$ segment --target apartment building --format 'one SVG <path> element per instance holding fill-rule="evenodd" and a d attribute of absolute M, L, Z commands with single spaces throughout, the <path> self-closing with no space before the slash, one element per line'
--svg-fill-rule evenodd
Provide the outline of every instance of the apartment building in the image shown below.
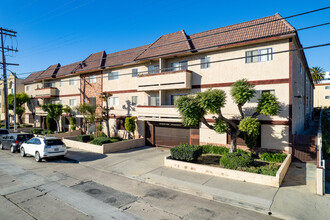
<path fill-rule="evenodd" d="M 16 93 L 20 93 L 24 92 L 24 85 L 23 83 L 24 79 L 17 78 L 13 73 L 9 73 L 11 74 L 7 77 L 7 87 L 8 95 L 10 94 L 14 94 L 15 92 L 15 76 L 16 78 Z M 0 116 L 0 120 L 5 120 L 5 116 L 4 97 L 4 89 L 3 80 L 0 80 L 0 112 L 1 112 Z M 13 117 L 14 113 L 12 110 L 9 110 L 10 120 L 8 121 L 12 122 Z"/>
<path fill-rule="evenodd" d="M 330 72 L 325 72 L 324 80 L 323 80 L 317 84 L 315 84 L 314 99 L 314 107 L 330 107 Z"/>
<path fill-rule="evenodd" d="M 184 127 L 181 123 L 181 118 L 175 106 L 175 100 L 182 95 L 194 94 L 211 88 L 224 90 L 227 95 L 227 103 L 222 112 L 225 116 L 233 119 L 240 114 L 230 95 L 230 86 L 239 79 L 246 78 L 250 83 L 255 85 L 257 92 L 256 97 L 243 107 L 247 115 L 252 114 L 253 110 L 257 105 L 257 101 L 263 92 L 270 92 L 275 94 L 282 106 L 280 114 L 276 116 L 260 116 L 261 130 L 259 145 L 265 148 L 289 151 L 292 143 L 292 135 L 301 133 L 309 122 L 313 107 L 313 85 L 305 56 L 303 50 L 294 50 L 302 47 L 294 28 L 279 15 L 275 15 L 255 20 L 190 35 L 186 34 L 183 30 L 161 36 L 151 44 L 114 53 L 92 54 L 101 57 L 101 61 L 96 65 L 91 66 L 90 70 L 76 69 L 64 74 L 63 79 L 79 76 L 80 82 L 78 86 L 80 93 L 80 103 L 87 102 L 98 105 L 102 104 L 102 100 L 98 99 L 98 94 L 105 92 L 112 94 L 108 101 L 113 108 L 110 112 L 111 133 L 122 135 L 126 134 L 123 125 L 125 117 L 134 115 L 137 119 L 137 125 L 136 136 L 145 137 L 147 145 L 172 147 L 180 143 L 203 144 L 230 144 L 230 137 L 226 134 L 218 134 L 207 128 L 201 123 L 196 127 Z M 80 67 L 99 59 L 95 58 L 92 60 L 80 62 Z M 206 118 L 210 123 L 215 122 L 211 114 Z M 29 86 L 36 84 L 36 80 L 31 80 Z M 237 144 L 245 145 L 244 141 L 240 139 Z M 63 97 L 61 89 L 58 96 Z M 55 81 L 60 78 L 55 74 Z"/>

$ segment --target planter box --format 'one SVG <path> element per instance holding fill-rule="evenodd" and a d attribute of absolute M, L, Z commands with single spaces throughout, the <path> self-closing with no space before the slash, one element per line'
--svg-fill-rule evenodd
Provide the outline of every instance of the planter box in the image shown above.
<path fill-rule="evenodd" d="M 76 130 L 74 131 L 62 133 L 50 134 L 46 135 L 46 137 L 56 137 L 61 139 L 67 137 L 77 136 L 82 134 L 82 131 L 80 130 Z"/>
<path fill-rule="evenodd" d="M 62 139 L 66 146 L 83 150 L 101 154 L 110 153 L 121 151 L 133 148 L 140 147 L 145 145 L 145 141 L 144 138 L 138 139 L 129 140 L 112 143 L 105 144 L 101 146 L 77 141 L 77 137 L 66 137 Z"/>
<path fill-rule="evenodd" d="M 214 176 L 227 178 L 236 180 L 265 185 L 275 187 L 279 187 L 290 165 L 292 157 L 290 153 L 281 165 L 275 176 L 271 176 L 259 174 L 252 173 L 241 171 L 209 166 L 205 165 L 196 164 L 182 161 L 174 160 L 169 157 L 165 157 L 164 165 L 168 167 L 180 169 Z"/>

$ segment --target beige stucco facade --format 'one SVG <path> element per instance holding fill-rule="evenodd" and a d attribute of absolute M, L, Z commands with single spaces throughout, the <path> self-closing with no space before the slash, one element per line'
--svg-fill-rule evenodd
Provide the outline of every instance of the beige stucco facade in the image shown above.
<path fill-rule="evenodd" d="M 325 83 L 323 84 L 317 84 L 315 85 L 314 96 L 314 107 L 330 107 L 330 83 Z"/>
<path fill-rule="evenodd" d="M 0 102 L 0 112 L 1 112 L 0 116 L 0 120 L 5 120 L 5 116 L 4 97 L 4 84 L 3 86 L 4 81 L 2 80 L 0 80 Z M 8 95 L 10 94 L 14 94 L 15 84 L 15 77 L 12 73 L 8 76 L 7 81 L 7 87 Z M 16 78 L 16 93 L 22 93 L 24 92 L 24 88 L 23 79 Z M 14 114 L 12 110 L 9 110 L 9 114 L 12 116 Z M 12 117 L 10 117 L 10 122 L 12 122 Z"/>

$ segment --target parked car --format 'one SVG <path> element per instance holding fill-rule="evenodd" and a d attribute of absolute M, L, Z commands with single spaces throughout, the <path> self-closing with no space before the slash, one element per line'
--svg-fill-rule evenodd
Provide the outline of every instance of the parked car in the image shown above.
<path fill-rule="evenodd" d="M 0 129 L 0 144 L 2 140 L 2 136 L 6 135 L 10 133 L 9 130 L 5 129 Z"/>
<path fill-rule="evenodd" d="M 65 146 L 63 142 L 59 139 L 55 137 L 35 137 L 22 144 L 20 148 L 20 153 L 23 158 L 24 156 L 29 155 L 34 156 L 36 161 L 39 162 L 44 158 L 57 157 L 61 156 L 63 157 L 66 155 L 67 151 Z"/>
<path fill-rule="evenodd" d="M 11 152 L 14 153 L 20 149 L 21 144 L 22 144 L 30 139 L 34 137 L 34 135 L 32 134 L 26 134 L 13 133 L 6 135 L 2 136 L 2 141 L 0 144 L 0 149 L 10 149 Z"/>

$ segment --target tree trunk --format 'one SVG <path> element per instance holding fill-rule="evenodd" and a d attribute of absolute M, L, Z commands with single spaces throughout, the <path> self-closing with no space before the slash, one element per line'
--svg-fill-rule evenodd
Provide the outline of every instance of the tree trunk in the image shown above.
<path fill-rule="evenodd" d="M 231 146 L 229 152 L 232 153 L 237 151 L 237 138 L 238 132 L 236 131 L 232 132 L 231 133 Z"/>
<path fill-rule="evenodd" d="M 57 125 L 57 132 L 61 132 L 60 131 L 59 123 L 57 119 L 54 119 Z"/>

